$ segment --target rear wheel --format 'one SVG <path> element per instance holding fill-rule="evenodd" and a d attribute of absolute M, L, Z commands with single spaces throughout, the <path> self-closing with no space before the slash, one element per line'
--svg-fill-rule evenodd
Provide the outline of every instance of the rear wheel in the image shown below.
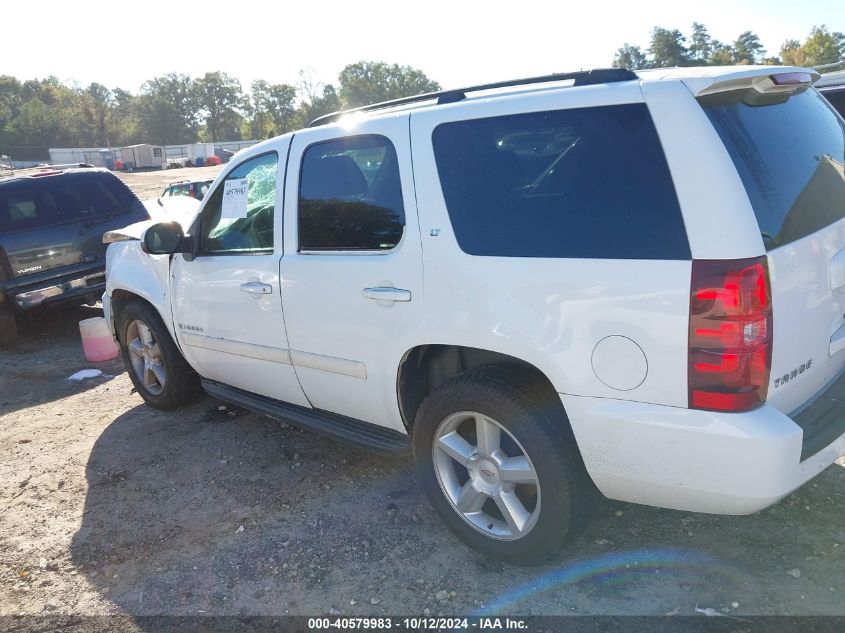
<path fill-rule="evenodd" d="M 8 300 L 0 304 L 0 348 L 8 348 L 13 346 L 18 340 L 18 335 L 17 324 L 15 318 L 15 314 Z"/>
<path fill-rule="evenodd" d="M 155 408 L 167 410 L 175 408 L 194 399 L 200 391 L 200 378 L 184 359 L 155 309 L 144 301 L 137 300 L 128 304 L 120 313 L 119 338 L 122 357 L 133 384 L 146 403 Z"/>
<path fill-rule="evenodd" d="M 431 393 L 421 405 L 414 427 L 415 457 L 427 495 L 446 524 L 461 540 L 482 553 L 511 563 L 526 565 L 539 564 L 554 558 L 565 544 L 577 519 L 583 515 L 583 500 L 588 489 L 584 471 L 565 419 L 555 419 L 520 389 L 492 369 L 472 370 L 448 381 Z"/>

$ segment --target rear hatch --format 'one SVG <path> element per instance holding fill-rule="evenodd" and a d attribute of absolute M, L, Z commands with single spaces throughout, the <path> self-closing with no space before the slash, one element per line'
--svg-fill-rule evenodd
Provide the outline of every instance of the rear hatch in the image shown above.
<path fill-rule="evenodd" d="M 773 342 L 771 372 L 767 402 L 787 414 L 793 414 L 831 386 L 845 365 L 845 190 L 845 122 L 814 89 L 798 85 L 792 93 L 762 94 L 751 89 L 707 95 L 699 100 L 733 160 L 753 207 L 767 252 L 770 272 L 773 314 Z M 809 431 L 805 425 L 805 441 Z"/>
<path fill-rule="evenodd" d="M 104 264 L 105 247 L 102 243 L 102 235 L 104 231 L 139 221 L 148 217 L 141 202 L 119 179 L 109 173 L 101 171 L 78 171 L 25 177 L 0 183 L 0 244 L 5 252 L 12 275 L 18 280 L 75 265 Z"/>

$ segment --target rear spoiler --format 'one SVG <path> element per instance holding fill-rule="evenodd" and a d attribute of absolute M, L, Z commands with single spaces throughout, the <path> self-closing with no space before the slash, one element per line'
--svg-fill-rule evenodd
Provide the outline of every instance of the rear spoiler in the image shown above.
<path fill-rule="evenodd" d="M 795 67 L 760 66 L 728 74 L 717 78 L 692 78 L 684 81 L 696 97 L 699 97 L 731 91 L 752 89 L 761 94 L 786 94 L 794 92 L 799 89 L 811 86 L 820 78 L 819 73 L 812 69 Z"/>

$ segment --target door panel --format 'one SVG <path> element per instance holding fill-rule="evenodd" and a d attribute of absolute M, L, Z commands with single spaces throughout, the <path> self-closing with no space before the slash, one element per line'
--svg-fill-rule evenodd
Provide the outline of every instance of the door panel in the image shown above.
<path fill-rule="evenodd" d="M 374 123 L 363 121 L 352 128 L 328 126 L 298 134 L 293 140 L 286 182 L 285 217 L 285 257 L 279 262 L 285 317 L 294 367 L 309 401 L 318 408 L 404 431 L 396 395 L 397 370 L 403 355 L 414 344 L 420 323 L 422 275 L 421 252 L 408 139 L 408 114 Z M 399 213 L 404 212 L 404 228 Z"/>
<path fill-rule="evenodd" d="M 198 255 L 190 262 L 177 253 L 173 262 L 173 312 L 176 335 L 185 355 L 202 376 L 258 394 L 303 406 L 309 406 L 292 367 L 282 311 L 279 274 L 279 263 L 283 250 L 281 238 L 282 223 L 281 205 L 276 208 L 275 200 L 283 199 L 278 192 L 284 177 L 282 164 L 264 154 L 241 160 L 205 199 L 197 237 L 200 243 Z M 223 205 L 226 180 L 248 181 L 249 197 L 245 213 L 228 217 Z M 285 157 L 289 139 L 274 148 L 279 156 Z"/>

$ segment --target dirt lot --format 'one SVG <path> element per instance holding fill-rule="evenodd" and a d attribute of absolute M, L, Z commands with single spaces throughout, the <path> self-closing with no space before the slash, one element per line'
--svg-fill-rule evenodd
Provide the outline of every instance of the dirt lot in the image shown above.
<path fill-rule="evenodd" d="M 561 559 L 535 569 L 508 568 L 481 558 L 460 544 L 442 525 L 421 493 L 410 459 L 376 456 L 248 413 L 221 408 L 208 396 L 186 408 L 165 414 L 143 406 L 119 361 L 98 365 L 107 375 L 77 383 L 65 379 L 75 371 L 92 366 L 83 359 L 76 322 L 101 313 L 95 307 L 36 315 L 21 322 L 22 342 L 13 352 L 0 353 L 0 615 L 53 613 L 58 614 L 403 614 L 491 612 L 529 614 L 695 614 L 696 607 L 733 615 L 768 614 L 845 614 L 845 460 L 827 470 L 810 484 L 767 511 L 751 517 L 718 517 L 669 511 L 606 501 L 599 502 L 592 522 Z M 124 176 L 141 195 L 186 176 L 175 172 Z"/>
<path fill-rule="evenodd" d="M 165 170 L 126 172 L 117 172 L 118 176 L 134 191 L 139 198 L 143 200 L 160 195 L 167 185 L 183 180 L 201 180 L 214 179 L 224 166 L 209 166 L 211 167 L 184 168 Z"/>

